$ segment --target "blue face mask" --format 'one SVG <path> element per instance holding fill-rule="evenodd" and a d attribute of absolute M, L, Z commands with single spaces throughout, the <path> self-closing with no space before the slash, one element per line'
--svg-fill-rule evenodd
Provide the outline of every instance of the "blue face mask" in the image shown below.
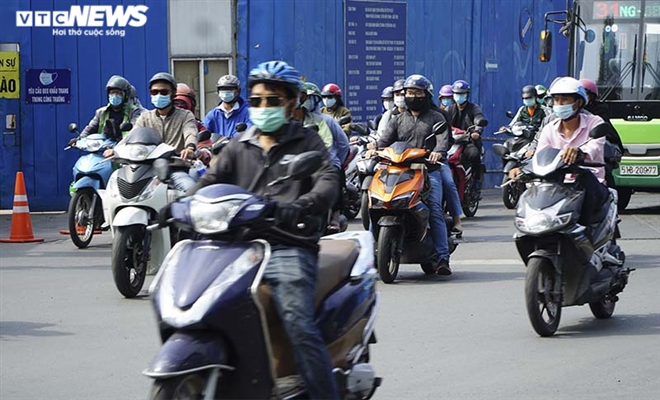
<path fill-rule="evenodd" d="M 231 90 L 220 90 L 218 93 L 220 99 L 224 102 L 228 103 L 232 102 L 235 98 L 235 93 Z"/>
<path fill-rule="evenodd" d="M 123 100 L 123 96 L 119 95 L 109 95 L 109 104 L 113 106 L 114 107 L 116 107 L 122 104 Z"/>
<path fill-rule="evenodd" d="M 269 133 L 276 131 L 284 125 L 287 121 L 285 114 L 285 107 L 267 107 L 263 108 L 253 107 L 249 107 L 249 117 L 255 126 L 263 132 Z"/>
<path fill-rule="evenodd" d="M 449 98 L 442 98 L 441 101 L 442 105 L 446 107 L 451 106 L 449 105 L 453 104 L 453 100 Z"/>
<path fill-rule="evenodd" d="M 523 104 L 528 107 L 532 107 L 536 104 L 536 100 L 533 98 L 529 98 L 527 99 L 523 99 Z"/>
<path fill-rule="evenodd" d="M 323 102 L 326 107 L 328 108 L 332 108 L 336 103 L 336 99 L 332 98 L 323 98 Z"/>
<path fill-rule="evenodd" d="M 160 95 L 152 95 L 151 97 L 151 101 L 154 106 L 158 109 L 163 109 L 167 107 L 171 103 L 171 99 L 170 96 L 162 95 L 158 94 Z"/>
<path fill-rule="evenodd" d="M 573 108 L 573 107 L 575 103 L 571 103 L 573 104 L 561 105 L 553 105 L 553 113 L 558 117 L 563 120 L 566 120 L 571 118 L 576 112 Z"/>
<path fill-rule="evenodd" d="M 453 96 L 454 99 L 456 103 L 461 104 L 465 103 L 467 100 L 467 94 L 459 94 L 455 93 Z"/>

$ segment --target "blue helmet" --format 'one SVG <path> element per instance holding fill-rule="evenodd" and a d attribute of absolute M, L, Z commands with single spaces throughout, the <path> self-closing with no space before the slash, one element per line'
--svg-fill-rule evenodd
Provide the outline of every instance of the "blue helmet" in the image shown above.
<path fill-rule="evenodd" d="M 407 77 L 402 88 L 407 89 L 411 88 L 423 90 L 429 93 L 433 97 L 433 86 L 431 82 L 427 78 L 422 75 L 418 74 L 414 74 Z"/>
<path fill-rule="evenodd" d="M 453 93 L 462 94 L 469 93 L 470 91 L 470 86 L 467 81 L 461 80 L 456 80 L 452 85 L 452 91 Z"/>
<path fill-rule="evenodd" d="M 302 83 L 299 72 L 294 68 L 283 61 L 269 61 L 260 64 L 255 68 L 251 70 L 248 79 L 248 87 L 251 89 L 256 83 L 266 83 L 283 86 L 291 94 L 291 98 L 295 98 L 302 89 Z"/>
<path fill-rule="evenodd" d="M 393 92 L 398 92 L 404 89 L 404 87 L 405 79 L 398 79 L 400 80 L 395 81 L 392 88 L 393 88 Z"/>
<path fill-rule="evenodd" d="M 388 86 L 382 90 L 381 97 L 382 98 L 393 98 L 393 88 L 392 86 Z"/>

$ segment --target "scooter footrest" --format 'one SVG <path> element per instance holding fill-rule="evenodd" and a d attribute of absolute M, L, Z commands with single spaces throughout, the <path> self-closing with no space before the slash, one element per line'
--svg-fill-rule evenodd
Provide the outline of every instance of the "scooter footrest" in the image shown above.
<path fill-rule="evenodd" d="M 285 398 L 298 392 L 304 389 L 304 382 L 300 375 L 291 375 L 289 376 L 281 377 L 276 379 L 274 390 L 279 394 L 280 398 Z M 273 393 L 274 397 L 277 393 Z"/>

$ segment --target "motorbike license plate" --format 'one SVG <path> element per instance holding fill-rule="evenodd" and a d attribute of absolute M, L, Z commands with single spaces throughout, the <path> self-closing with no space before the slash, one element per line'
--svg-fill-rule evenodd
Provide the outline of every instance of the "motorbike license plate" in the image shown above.
<path fill-rule="evenodd" d="M 658 165 L 620 165 L 620 175 L 638 175 L 653 176 L 658 175 Z"/>

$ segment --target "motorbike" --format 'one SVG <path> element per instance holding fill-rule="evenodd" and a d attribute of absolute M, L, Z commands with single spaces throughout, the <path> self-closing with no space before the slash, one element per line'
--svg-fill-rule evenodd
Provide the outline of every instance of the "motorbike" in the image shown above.
<path fill-rule="evenodd" d="M 480 131 L 483 127 L 487 126 L 487 121 L 484 119 L 477 121 L 475 125 L 471 126 L 465 131 L 456 127 L 452 127 L 452 134 L 454 142 L 448 153 L 448 158 L 447 162 L 451 168 L 454 179 L 463 211 L 466 217 L 473 217 L 477 212 L 481 198 L 481 190 L 475 187 L 475 181 L 474 172 L 471 165 L 465 166 L 462 161 L 462 157 L 463 151 L 466 145 L 471 142 L 471 134 Z M 482 176 L 485 176 L 485 168 L 482 162 Z M 483 157 L 483 146 L 482 151 L 481 157 Z"/>
<path fill-rule="evenodd" d="M 503 133 L 513 136 L 506 140 L 504 144 L 493 144 L 492 151 L 503 159 L 503 179 L 501 187 L 503 203 L 507 209 L 515 209 L 521 194 L 526 190 L 526 185 L 520 181 L 504 184 L 509 180 L 508 175 L 509 171 L 514 168 L 521 167 L 523 161 L 526 153 L 538 129 L 537 127 L 520 122 L 516 122 L 512 127 L 505 127 L 504 131 L 495 132 L 495 135 Z"/>
<path fill-rule="evenodd" d="M 272 216 L 273 203 L 265 196 L 259 196 L 233 185 L 217 184 L 202 188 L 195 195 L 179 200 L 171 205 L 171 217 L 165 222 L 196 233 L 196 240 L 181 240 L 170 251 L 149 289 L 163 345 L 143 374 L 154 379 L 151 399 L 194 398 L 281 398 L 305 398 L 305 388 L 298 375 L 289 342 L 275 308 L 269 287 L 261 281 L 271 253 L 270 239 L 286 237 L 297 238 L 275 226 Z M 376 343 L 374 325 L 380 298 L 375 288 L 373 244 L 369 232 L 344 232 L 322 238 L 320 242 L 319 264 L 315 302 L 317 324 L 327 345 L 334 367 L 333 372 L 342 398 L 369 399 L 381 382 L 369 361 L 372 343 Z M 278 178 L 272 185 L 291 179 L 303 179 L 313 173 L 322 162 L 319 151 L 297 155 L 289 164 L 287 176 Z"/>
<path fill-rule="evenodd" d="M 100 230 L 104 221 L 101 191 L 104 190 L 112 172 L 112 164 L 102 155 L 105 150 L 114 146 L 114 142 L 108 139 L 105 134 L 97 133 L 79 139 L 71 146 L 66 147 L 65 150 L 75 148 L 87 152 L 77 160 L 73 168 L 73 180 L 69 188 L 71 198 L 68 209 L 68 220 L 69 234 L 74 245 L 81 249 L 87 247 L 91 241 L 95 232 Z M 69 132 L 78 134 L 78 126 L 72 122 L 69 126 Z"/>
<path fill-rule="evenodd" d="M 369 210 L 369 195 L 368 190 L 375 173 L 375 168 L 378 163 L 376 159 L 364 157 L 369 143 L 376 143 L 379 137 L 375 127 L 373 121 L 370 121 L 366 127 L 361 124 L 352 124 L 351 129 L 359 134 L 356 140 L 358 159 L 356 164 L 357 170 L 357 181 L 360 192 L 360 214 L 363 226 L 365 230 L 369 230 L 370 225 Z"/>
<path fill-rule="evenodd" d="M 576 174 L 591 173 L 584 167 L 601 167 L 605 164 L 580 161 L 572 165 L 565 164 L 560 158 L 560 149 L 546 148 L 537 152 L 529 163 L 523 167 L 522 179 L 533 183 L 522 195 L 516 212 L 515 225 L 517 231 L 514 237 L 518 252 L 526 265 L 525 296 L 528 315 L 533 328 L 542 337 L 554 335 L 560 322 L 562 307 L 588 304 L 594 316 L 600 319 L 608 318 L 613 314 L 618 295 L 626 286 L 631 269 L 624 267 L 625 254 L 616 242 L 618 230 L 617 195 L 615 190 L 609 188 L 609 196 L 596 215 L 590 227 L 579 224 L 580 212 L 585 192 L 565 183 L 566 174 Z M 602 130 L 597 127 L 589 134 L 596 138 L 601 136 Z"/>
<path fill-rule="evenodd" d="M 377 240 L 377 267 L 381 280 L 385 283 L 391 283 L 396 279 L 400 263 L 419 263 L 425 274 L 435 274 L 439 258 L 428 230 L 430 210 L 424 203 L 430 188 L 426 169 L 428 150 L 413 147 L 407 142 L 395 142 L 389 147 L 376 152 L 379 162 L 369 189 L 369 213 L 374 236 Z M 454 221 L 450 218 L 444 218 L 447 226 L 449 250 L 451 254 L 456 249 L 457 244 L 450 232 Z"/>
<path fill-rule="evenodd" d="M 152 233 L 145 228 L 157 220 L 159 210 L 182 194 L 159 180 L 153 167 L 154 161 L 160 158 L 173 159 L 175 150 L 172 146 L 163 143 L 160 134 L 156 131 L 135 130 L 129 133 L 115 148 L 115 162 L 124 165 L 112 174 L 108 183 L 103 204 L 106 221 L 110 222 L 113 237 L 111 267 L 115 284 L 120 293 L 129 299 L 138 295 L 144 283 L 147 273 L 151 274 L 157 271 L 176 238 L 167 230 L 161 230 Z M 191 165 L 182 161 L 180 167 L 187 172 Z"/>

